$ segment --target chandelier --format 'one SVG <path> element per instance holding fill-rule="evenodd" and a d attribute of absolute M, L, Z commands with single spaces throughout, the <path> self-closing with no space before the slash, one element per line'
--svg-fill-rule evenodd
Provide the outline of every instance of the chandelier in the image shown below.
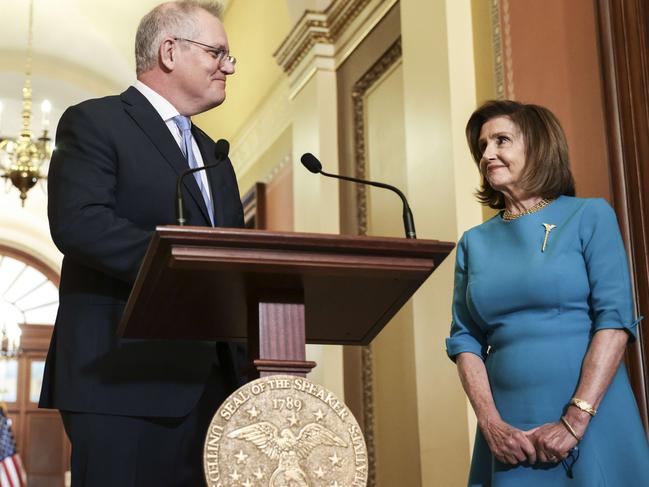
<path fill-rule="evenodd" d="M 51 105 L 45 100 L 41 106 L 43 116 L 42 121 L 42 134 L 38 139 L 34 138 L 31 129 L 32 107 L 32 92 L 31 79 L 32 57 L 33 27 L 33 0 L 29 2 L 29 19 L 27 57 L 25 71 L 25 82 L 22 91 L 22 128 L 18 137 L 3 137 L 0 133 L 0 176 L 10 181 L 13 186 L 17 188 L 20 193 L 21 203 L 23 207 L 29 190 L 40 180 L 47 177 L 40 172 L 44 165 L 50 160 L 52 153 L 51 139 L 48 133 Z"/>
<path fill-rule="evenodd" d="M 0 329 L 0 360 L 14 358 L 20 354 L 20 345 L 22 332 L 19 325 L 16 323 L 3 323 Z"/>

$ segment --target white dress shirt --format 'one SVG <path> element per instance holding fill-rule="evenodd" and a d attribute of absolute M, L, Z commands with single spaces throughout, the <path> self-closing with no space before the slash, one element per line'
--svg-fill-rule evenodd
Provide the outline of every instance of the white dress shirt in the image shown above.
<path fill-rule="evenodd" d="M 178 111 L 169 101 L 139 80 L 136 80 L 132 86 L 142 93 L 152 105 L 163 120 L 174 138 L 179 147 L 182 151 L 182 134 L 173 119 L 176 116 L 180 115 Z M 192 149 L 198 165 L 200 167 L 204 166 L 202 155 L 196 141 L 192 133 Z M 208 182 L 206 171 L 200 171 L 199 174 L 204 186 L 208 190 L 211 200 L 212 196 L 211 188 Z M 187 169 L 190 169 L 188 164 Z"/>

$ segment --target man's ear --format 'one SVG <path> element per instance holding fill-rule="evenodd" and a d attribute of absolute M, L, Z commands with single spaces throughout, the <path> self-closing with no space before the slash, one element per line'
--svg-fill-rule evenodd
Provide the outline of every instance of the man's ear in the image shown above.
<path fill-rule="evenodd" d="M 175 64 L 177 51 L 176 50 L 177 46 L 173 37 L 164 39 L 159 48 L 159 58 L 160 64 L 162 69 L 166 71 L 173 71 Z"/>

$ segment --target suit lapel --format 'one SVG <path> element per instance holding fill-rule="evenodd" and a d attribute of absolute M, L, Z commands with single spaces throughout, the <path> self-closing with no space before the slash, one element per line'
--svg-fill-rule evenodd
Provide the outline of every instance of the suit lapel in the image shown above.
<path fill-rule="evenodd" d="M 165 123 L 147 99 L 135 87 L 129 87 L 121 96 L 125 110 L 152 142 L 166 161 L 174 170 L 178 176 L 189 169 L 187 161 Z M 210 222 L 204 201 L 194 177 L 190 175 L 183 179 L 184 186 L 200 209 L 206 223 Z"/>

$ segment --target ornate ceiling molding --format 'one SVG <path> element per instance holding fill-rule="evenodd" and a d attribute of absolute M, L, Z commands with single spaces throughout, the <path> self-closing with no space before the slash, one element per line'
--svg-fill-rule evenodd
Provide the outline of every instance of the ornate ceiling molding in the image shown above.
<path fill-rule="evenodd" d="M 322 12 L 307 10 L 294 27 L 274 55 L 278 63 L 287 74 L 291 74 L 299 64 L 316 45 L 332 45 L 337 41 L 345 30 L 373 0 L 335 0 Z"/>
<path fill-rule="evenodd" d="M 325 13 L 312 11 L 306 11 L 289 35 L 274 54 L 277 61 L 286 73 L 292 73 L 297 65 L 316 44 L 332 44 L 333 40 L 330 36 Z"/>

